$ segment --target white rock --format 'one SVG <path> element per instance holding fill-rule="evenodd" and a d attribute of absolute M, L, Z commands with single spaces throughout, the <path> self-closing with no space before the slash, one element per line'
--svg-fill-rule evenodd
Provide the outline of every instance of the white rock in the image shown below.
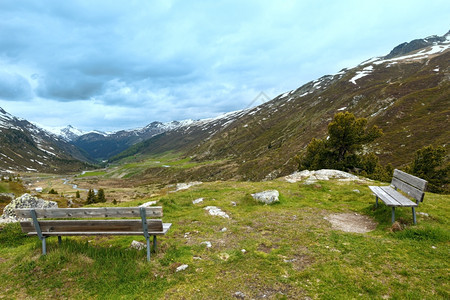
<path fill-rule="evenodd" d="M 232 206 L 236 206 L 237 205 L 235 201 L 234 203 L 232 200 L 231 204 Z"/>
<path fill-rule="evenodd" d="M 176 272 L 182 271 L 187 269 L 188 267 L 188 265 L 184 264 L 182 265 L 180 265 L 180 266 L 176 268 Z"/>
<path fill-rule="evenodd" d="M 227 231 L 227 227 L 226 229 L 225 227 L 221 229 L 221 232 L 226 232 Z"/>
<path fill-rule="evenodd" d="M 275 202 L 279 202 L 278 196 L 279 198 L 279 192 L 276 190 L 268 190 L 259 193 L 251 194 L 254 199 L 258 201 L 266 204 L 270 204 Z"/>
<path fill-rule="evenodd" d="M 429 217 L 429 214 L 424 212 L 417 212 L 418 215 L 422 215 L 426 217 Z"/>
<path fill-rule="evenodd" d="M 192 202 L 193 204 L 197 204 L 203 202 L 204 198 L 199 198 L 197 199 Z"/>
<path fill-rule="evenodd" d="M 149 207 L 156 204 L 158 202 L 156 201 L 151 201 L 144 203 L 139 206 L 140 207 L 145 207 L 143 208 Z"/>
<path fill-rule="evenodd" d="M 200 243 L 206 245 L 207 248 L 211 248 L 212 246 L 211 242 L 207 241 L 203 242 Z"/>
<path fill-rule="evenodd" d="M 224 218 L 230 218 L 229 215 L 228 215 L 219 208 L 215 206 L 208 206 L 204 208 L 204 209 L 208 211 L 210 215 L 223 217 Z"/>
<path fill-rule="evenodd" d="M 14 209 L 19 208 L 57 208 L 58 206 L 56 202 L 52 201 L 48 201 L 32 196 L 29 194 L 23 194 L 22 196 L 18 197 L 9 203 L 4 209 L 3 214 L 0 218 L 0 223 L 8 223 L 21 221 L 18 217 L 17 219 Z"/>
<path fill-rule="evenodd" d="M 244 299 L 245 298 L 245 294 L 239 291 L 238 291 L 234 293 L 234 295 L 236 298 L 240 298 Z"/>
<path fill-rule="evenodd" d="M 245 254 L 247 252 L 246 249 L 241 249 L 241 252 Z"/>
<path fill-rule="evenodd" d="M 202 184 L 202 182 L 196 181 L 192 182 L 186 183 L 180 183 L 176 184 L 176 190 L 174 191 L 178 191 L 187 189 L 193 186 Z"/>
<path fill-rule="evenodd" d="M 147 245 L 145 243 L 133 240 L 131 244 L 130 248 L 138 250 L 141 250 L 147 248 Z"/>

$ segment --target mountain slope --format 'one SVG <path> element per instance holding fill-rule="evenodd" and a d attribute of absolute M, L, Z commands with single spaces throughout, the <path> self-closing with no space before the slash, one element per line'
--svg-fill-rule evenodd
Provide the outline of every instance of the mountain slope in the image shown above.
<path fill-rule="evenodd" d="M 23 119 L 16 118 L 0 108 L 0 173 L 12 173 L 33 171 L 53 173 L 68 172 L 84 169 L 90 165 L 87 163 L 89 160 L 84 153 L 74 146 L 66 141 L 35 125 Z"/>
<path fill-rule="evenodd" d="M 218 118 L 200 121 L 164 133 L 134 146 L 127 151 L 115 157 L 113 161 L 132 155 L 142 156 L 170 151 L 177 151 L 198 161 L 228 158 L 230 162 L 207 179 L 217 179 L 233 177 L 240 179 L 265 179 L 287 174 L 297 169 L 294 156 L 302 152 L 313 137 L 323 138 L 326 133 L 327 125 L 338 111 L 351 111 L 358 117 L 367 117 L 370 125 L 377 124 L 386 134 L 369 146 L 378 153 L 382 163 L 392 163 L 395 167 L 410 162 L 415 151 L 425 145 L 432 144 L 445 145 L 450 139 L 449 117 L 450 89 L 450 33 L 442 37 L 424 39 L 425 43 L 423 47 L 416 42 L 397 47 L 387 56 L 371 59 L 351 69 L 345 69 L 334 75 L 328 75 L 308 83 L 297 89 L 281 95 L 266 103 L 254 108 L 227 114 Z"/>
<path fill-rule="evenodd" d="M 142 128 L 131 130 L 126 130 L 110 133 L 92 132 L 80 135 L 72 139 L 72 143 L 89 154 L 93 159 L 100 160 L 108 159 L 113 156 L 125 150 L 135 144 L 141 142 L 164 132 L 192 122 L 188 120 L 179 122 L 175 121 L 166 123 L 154 122 Z"/>

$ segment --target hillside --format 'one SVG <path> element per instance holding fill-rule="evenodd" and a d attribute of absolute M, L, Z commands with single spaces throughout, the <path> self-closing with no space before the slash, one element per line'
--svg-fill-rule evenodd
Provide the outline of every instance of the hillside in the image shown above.
<path fill-rule="evenodd" d="M 135 144 L 146 140 L 154 136 L 162 133 L 168 130 L 174 129 L 190 122 L 191 121 L 181 121 L 183 122 L 174 121 L 165 123 L 157 122 L 153 122 L 142 128 L 130 130 L 123 130 L 111 133 L 93 132 L 86 133 L 75 136 L 72 135 L 71 142 L 84 151 L 92 158 L 96 160 L 104 160 L 120 153 Z"/>
<path fill-rule="evenodd" d="M 75 146 L 60 138 L 23 119 L 16 118 L 0 108 L 0 173 L 44 172 L 53 173 L 71 172 L 85 169 L 90 166 L 88 156 Z"/>
<path fill-rule="evenodd" d="M 348 181 L 330 180 L 308 185 L 303 182 L 292 183 L 284 181 L 252 182 L 212 182 L 200 184 L 183 191 L 173 192 L 174 187 L 157 188 L 153 185 L 146 185 L 130 191 L 129 185 L 105 187 L 107 196 L 120 192 L 138 196 L 119 205 L 134 207 L 153 200 L 164 209 L 163 221 L 173 224 L 167 235 L 158 237 L 158 252 L 151 255 L 151 263 L 146 262 L 146 250 L 135 250 L 130 247 L 133 240 L 145 242 L 144 236 L 84 237 L 63 237 L 61 245 L 54 236 L 47 239 L 47 257 L 41 257 L 41 244 L 37 237 L 28 237 L 21 232 L 19 224 L 12 224 L 0 230 L 0 296 L 9 299 L 84 299 L 88 298 L 113 299 L 376 299 L 449 299 L 448 251 L 449 233 L 449 196 L 428 193 L 418 209 L 418 225 L 413 226 L 410 208 L 397 209 L 396 216 L 406 226 L 403 231 L 391 232 L 390 208 L 382 205 L 374 211 L 374 199 L 365 180 Z M 280 194 L 280 202 L 273 205 L 263 205 L 254 201 L 250 194 L 275 188 Z M 206 209 L 209 205 L 220 208 L 229 218 L 210 215 Z M 353 225 L 344 231 L 333 222 L 339 217 Z M 57 190 L 67 195 L 75 193 L 71 185 L 65 185 L 65 189 Z M 176 271 L 181 265 L 186 265 L 187 269 Z M 112 206 L 111 197 L 104 206 Z M 107 182 L 103 181 L 93 186 L 103 186 Z M 40 184 L 48 186 L 48 182 L 41 180 Z M 202 198 L 195 205 L 192 201 Z"/>
<path fill-rule="evenodd" d="M 276 97 L 272 100 L 257 107 L 231 113 L 212 119 L 203 120 L 166 132 L 134 146 L 110 160 L 117 161 L 131 156 L 144 158 L 150 155 L 158 155 L 168 152 L 178 152 L 194 161 L 229 160 L 219 167 L 205 167 L 197 175 L 203 174 L 203 180 L 231 178 L 243 180 L 254 180 L 269 179 L 290 173 L 297 168 L 294 156 L 302 152 L 313 137 L 322 138 L 326 134 L 327 126 L 334 114 L 340 111 L 350 111 L 358 117 L 366 117 L 371 125 L 378 125 L 386 134 L 369 146 L 379 155 L 382 164 L 390 163 L 398 167 L 410 162 L 416 150 L 428 144 L 445 145 L 450 139 L 449 105 L 450 95 L 450 32 L 442 37 L 432 37 L 399 45 L 387 56 L 370 59 L 351 69 L 344 69 L 337 74 L 325 76 Z M 149 177 L 154 172 L 162 173 L 170 171 L 148 170 Z"/>

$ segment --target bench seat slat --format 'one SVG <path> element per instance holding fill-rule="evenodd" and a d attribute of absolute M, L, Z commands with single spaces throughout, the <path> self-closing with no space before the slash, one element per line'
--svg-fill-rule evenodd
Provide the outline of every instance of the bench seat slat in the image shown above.
<path fill-rule="evenodd" d="M 42 233 L 55 232 L 118 232 L 122 231 L 127 232 L 135 232 L 140 231 L 142 234 L 142 221 L 137 219 L 130 220 L 124 219 L 120 219 L 118 220 L 41 220 L 39 223 Z M 151 219 L 147 221 L 149 231 L 163 231 L 163 225 L 162 220 Z M 32 221 L 21 221 L 21 225 L 23 232 L 32 232 L 36 231 Z"/>
<path fill-rule="evenodd" d="M 398 202 L 383 190 L 382 187 L 378 186 L 369 186 L 369 187 L 375 195 L 379 198 L 388 206 L 397 206 L 398 204 Z"/>
<path fill-rule="evenodd" d="M 104 235 L 143 235 L 143 231 L 128 231 L 130 232 L 123 231 L 119 231 L 115 232 L 111 231 L 104 232 L 98 231 L 100 232 L 43 232 L 44 237 L 45 236 L 81 236 Z M 170 223 L 163 223 L 163 231 L 149 231 L 149 235 L 165 235 L 168 231 L 170 228 L 172 224 Z M 33 236 L 37 235 L 36 231 L 28 232 L 28 235 Z"/>
<path fill-rule="evenodd" d="M 400 204 L 396 206 L 410 207 L 414 207 L 418 206 L 417 203 L 414 202 L 409 199 L 391 187 L 389 186 L 384 186 L 380 188 L 388 194 L 393 198 Z"/>
<path fill-rule="evenodd" d="M 98 208 L 57 208 L 35 209 L 37 218 L 109 218 L 132 217 L 140 218 L 140 207 L 100 207 Z M 145 207 L 146 216 L 150 218 L 157 217 L 159 218 L 163 216 L 162 206 L 157 206 L 153 207 Z M 31 218 L 31 212 L 29 208 L 27 209 L 16 209 L 15 211 L 17 216 L 21 218 Z"/>

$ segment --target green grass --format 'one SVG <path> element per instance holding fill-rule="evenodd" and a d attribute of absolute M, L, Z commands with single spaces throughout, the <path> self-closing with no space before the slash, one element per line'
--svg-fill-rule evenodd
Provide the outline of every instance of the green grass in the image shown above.
<path fill-rule="evenodd" d="M 204 183 L 181 192 L 169 193 L 154 197 L 164 209 L 164 222 L 174 223 L 167 236 L 159 238 L 159 250 L 147 264 L 145 251 L 129 250 L 131 240 L 145 241 L 144 237 L 64 237 L 62 245 L 58 245 L 56 238 L 49 238 L 47 257 L 40 256 L 40 241 L 35 237 L 25 237 L 17 224 L 6 226 L 0 234 L 0 296 L 7 298 L 84 298 L 207 299 L 233 299 L 236 292 L 243 292 L 247 298 L 296 299 L 307 297 L 321 299 L 350 299 L 359 298 L 382 299 L 449 299 L 449 255 L 448 248 L 450 240 L 449 217 L 450 213 L 449 196 L 427 193 L 417 212 L 426 212 L 430 216 L 418 215 L 418 225 L 413 227 L 410 209 L 396 209 L 397 218 L 407 225 L 405 230 L 397 232 L 390 232 L 390 210 L 383 205 L 374 211 L 374 198 L 365 184 L 334 182 L 323 182 L 313 185 L 275 181 L 263 182 L 220 182 Z M 353 212 L 371 217 L 379 224 L 375 230 L 366 234 L 348 233 L 332 229 L 325 216 L 341 212 Z M 262 205 L 255 202 L 249 194 L 268 189 L 277 189 L 280 193 L 280 203 L 273 205 Z M 229 214 L 230 220 L 208 215 L 203 207 L 215 205 Z M 174 271 L 182 264 L 190 265 L 185 271 Z M 195 206 L 192 201 L 201 197 L 205 200 Z M 141 199 L 126 204 L 132 206 L 141 204 Z M 205 241 L 211 242 L 211 249 L 203 245 Z"/>

